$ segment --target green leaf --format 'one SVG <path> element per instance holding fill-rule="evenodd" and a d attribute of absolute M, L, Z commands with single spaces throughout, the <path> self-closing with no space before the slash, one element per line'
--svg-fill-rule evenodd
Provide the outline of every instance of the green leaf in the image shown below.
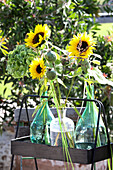
<path fill-rule="evenodd" d="M 60 55 L 57 53 L 55 53 L 57 57 L 57 60 L 60 60 Z"/>
<path fill-rule="evenodd" d="M 103 84 L 107 84 L 111 86 L 113 86 L 113 82 L 109 80 L 104 77 L 102 72 L 96 67 L 97 68 L 93 68 L 91 71 L 91 69 L 87 71 L 89 71 L 89 75 L 94 77 L 96 81 L 97 79 L 98 83 Z"/>
<path fill-rule="evenodd" d="M 100 65 L 100 61 L 96 60 L 93 60 L 92 63 L 99 65 Z"/>
<path fill-rule="evenodd" d="M 98 54 L 93 53 L 94 56 L 100 59 L 102 59 L 102 57 Z"/>
<path fill-rule="evenodd" d="M 82 68 L 80 66 L 75 73 L 76 73 L 75 76 L 81 75 L 82 73 Z"/>
<path fill-rule="evenodd" d="M 89 85 L 90 84 L 98 83 L 99 82 L 93 79 L 92 78 L 88 79 L 83 78 L 83 79 L 86 83 L 87 81 Z"/>
<path fill-rule="evenodd" d="M 59 84 L 60 84 L 66 88 L 67 90 L 67 87 L 66 86 L 60 78 L 57 78 Z"/>
<path fill-rule="evenodd" d="M 43 9 L 40 7 L 36 7 L 37 9 L 42 11 Z"/>

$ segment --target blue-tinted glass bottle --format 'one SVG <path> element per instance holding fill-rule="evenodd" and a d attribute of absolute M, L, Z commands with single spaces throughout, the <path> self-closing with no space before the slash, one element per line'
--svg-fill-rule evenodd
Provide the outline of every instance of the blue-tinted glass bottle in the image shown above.
<path fill-rule="evenodd" d="M 92 149 L 94 147 L 96 132 L 97 125 L 98 113 L 98 109 L 95 103 L 87 101 L 85 110 L 84 111 L 82 115 L 82 119 L 81 117 L 76 125 L 75 132 L 75 147 L 79 149 Z M 99 126 L 99 131 L 97 141 L 97 146 L 105 145 L 107 141 L 107 139 L 106 130 L 103 122 L 102 117 L 100 117 Z M 89 93 L 87 91 L 87 99 L 94 99 L 94 86 L 92 85 L 88 86 L 87 86 Z"/>
<path fill-rule="evenodd" d="M 48 104 L 48 100 L 45 98 L 46 101 L 44 103 L 41 107 L 36 114 L 36 115 L 32 122 L 30 126 L 30 139 L 32 143 L 45 144 L 50 145 L 50 123 L 54 118 L 54 116 L 51 111 Z M 44 91 L 43 96 L 47 96 L 47 92 L 45 92 Z M 42 99 L 41 100 L 42 102 Z"/>

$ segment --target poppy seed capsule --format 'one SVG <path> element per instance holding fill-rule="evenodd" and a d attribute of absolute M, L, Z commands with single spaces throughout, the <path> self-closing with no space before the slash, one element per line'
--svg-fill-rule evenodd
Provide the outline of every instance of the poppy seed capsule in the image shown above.
<path fill-rule="evenodd" d="M 47 78 L 50 80 L 54 80 L 56 77 L 56 72 L 53 70 L 48 70 L 46 74 Z"/>
<path fill-rule="evenodd" d="M 56 56 L 55 52 L 53 51 L 49 51 L 48 53 L 47 51 L 46 57 L 49 62 L 55 62 L 57 57 Z"/>

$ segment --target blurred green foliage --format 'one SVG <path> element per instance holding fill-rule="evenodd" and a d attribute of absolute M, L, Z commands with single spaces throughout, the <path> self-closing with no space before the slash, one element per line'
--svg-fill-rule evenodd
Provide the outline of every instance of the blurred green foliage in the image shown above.
<path fill-rule="evenodd" d="M 0 1 L 0 27 L 2 30 L 8 41 L 7 46 L 9 51 L 13 50 L 17 44 L 23 44 L 26 34 L 38 24 L 48 24 L 51 30 L 51 35 L 50 40 L 53 44 L 58 46 L 60 48 L 65 49 L 70 40 L 75 33 L 87 31 L 88 32 L 93 28 L 92 32 L 96 38 L 95 30 L 98 29 L 98 25 L 99 25 L 96 21 L 95 16 L 98 16 L 99 11 L 102 6 L 100 6 L 99 1 L 95 0 L 53 0 L 36 0 L 32 1 L 16 0 L 5 0 L 6 4 Z M 11 92 L 11 96 L 9 96 L 11 103 L 15 103 L 19 106 L 22 99 L 22 96 L 26 94 L 37 94 L 38 89 L 36 89 L 37 85 L 37 80 L 28 79 L 25 75 L 24 79 L 15 79 L 10 75 L 8 75 L 6 68 L 7 60 L 7 56 L 5 57 L 0 51 L 0 68 L 1 72 L 0 73 L 1 77 L 0 78 L 0 82 L 4 80 L 4 85 L 10 82 L 12 82 Z M 104 64 L 105 66 L 107 62 L 112 56 L 112 49 L 110 45 L 106 45 L 104 39 L 98 36 L 98 43 L 96 53 L 100 54 L 104 58 L 100 61 L 102 62 L 101 70 L 108 73 L 108 71 L 105 71 Z M 77 77 L 75 77 L 74 85 L 70 94 L 72 96 L 78 97 L 82 97 L 83 93 L 83 82 Z M 9 100 L 7 103 L 1 102 L 0 109 L 1 107 L 4 111 L 3 121 L 7 119 L 8 115 L 10 115 L 12 121 L 13 119 L 13 115 L 12 111 L 16 106 L 15 104 L 12 110 Z M 68 65 L 68 62 L 65 58 L 60 61 L 64 64 L 63 73 L 66 74 L 65 69 Z M 72 79 L 66 79 L 62 77 L 65 83 L 69 88 Z M 113 10 L 108 6 L 104 7 L 106 0 L 103 3 L 103 9 L 107 11 L 109 7 L 109 12 Z M 68 92 L 62 90 L 63 96 Z M 74 70 L 77 66 L 72 66 Z M 1 101 L 6 100 L 1 97 Z M 6 89 L 4 89 L 5 94 Z M 81 103 L 76 103 L 79 105 Z M 110 71 L 109 76 L 110 78 Z M 105 54 L 102 53 L 105 52 Z"/>
<path fill-rule="evenodd" d="M 1 19 L 0 26 L 7 38 L 8 38 L 9 42 L 8 47 L 9 45 L 9 50 L 13 48 L 16 44 L 18 42 L 23 44 L 26 33 L 30 30 L 28 29 L 33 29 L 35 25 L 39 23 L 42 24 L 47 23 L 50 27 L 52 31 L 51 38 L 52 42 L 54 42 L 54 44 L 65 48 L 65 46 L 69 40 L 72 35 L 80 31 L 82 32 L 87 31 L 94 25 L 93 17 L 95 13 L 98 13 L 98 8 L 99 10 L 98 4 L 96 0 L 90 1 L 79 0 L 77 1 L 72 0 L 74 1 L 65 0 L 67 1 L 59 0 L 44 0 L 40 1 L 40 0 L 30 2 L 30 1 L 26 2 L 21 0 L 15 1 L 17 0 L 11 0 L 5 2 L 8 4 L 7 6 L 2 3 L 0 3 L 0 15 Z"/>
<path fill-rule="evenodd" d="M 98 36 L 97 39 L 96 51 L 95 52 L 101 56 L 101 59 L 97 59 L 100 60 L 100 64 L 101 64 L 100 66 L 103 73 L 107 74 L 107 75 L 110 79 L 111 74 L 111 70 L 110 69 L 107 65 L 107 63 L 111 61 L 112 59 L 113 61 L 113 36 L 110 36 L 113 34 L 106 36 Z"/>
<path fill-rule="evenodd" d="M 113 81 L 113 72 L 112 68 L 110 68 L 108 63 L 113 63 L 113 34 L 109 33 L 108 32 L 108 36 L 101 36 L 97 37 L 97 42 L 95 54 L 96 53 L 102 56 L 101 57 L 101 58 L 97 60 L 100 60 L 100 70 L 103 72 L 104 76 Z M 104 105 L 105 109 L 105 112 L 107 116 L 107 120 L 109 128 L 112 134 L 113 134 L 113 97 L 112 92 L 113 94 L 113 90 L 110 86 L 100 85 L 96 85 L 96 89 L 95 96 L 98 100 L 101 100 Z M 113 138 L 112 136 L 112 140 L 113 142 Z"/>

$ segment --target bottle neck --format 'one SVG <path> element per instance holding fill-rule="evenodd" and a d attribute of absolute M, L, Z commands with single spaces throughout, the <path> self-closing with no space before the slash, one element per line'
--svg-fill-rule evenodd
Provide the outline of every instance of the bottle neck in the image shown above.
<path fill-rule="evenodd" d="M 86 87 L 87 93 L 87 99 L 94 99 L 94 85 L 91 85 Z"/>
<path fill-rule="evenodd" d="M 87 95 L 87 99 L 92 99 L 93 101 L 94 97 L 94 85 L 91 85 L 86 87 Z M 91 103 L 93 102 L 87 101 L 87 102 L 86 106 L 90 104 Z"/>
<path fill-rule="evenodd" d="M 87 101 L 86 104 L 86 106 L 82 116 L 83 118 L 84 119 L 80 121 L 84 122 L 84 126 L 87 126 L 87 124 L 91 124 L 93 127 L 95 125 L 95 121 L 97 125 L 97 118 L 94 116 L 96 116 L 95 113 L 94 105 L 92 104 L 95 102 Z M 86 87 L 87 96 L 87 99 L 94 99 L 94 86 L 90 86 L 92 85 Z"/>
<path fill-rule="evenodd" d="M 59 109 L 58 108 L 59 112 L 60 119 L 64 119 L 62 118 L 66 117 L 66 109 L 62 108 L 63 109 Z"/>
<path fill-rule="evenodd" d="M 47 91 L 43 92 L 41 96 L 48 96 L 47 93 Z M 46 99 L 46 103 L 48 104 L 48 102 L 47 98 L 41 98 L 41 102 L 43 99 Z"/>
<path fill-rule="evenodd" d="M 92 99 L 93 101 L 94 97 L 94 85 L 91 85 L 86 87 L 87 95 L 87 99 Z M 94 102 L 88 101 L 87 100 L 86 107 L 88 114 L 90 114 L 90 117 L 92 115 L 93 117 L 94 107 Z"/>

